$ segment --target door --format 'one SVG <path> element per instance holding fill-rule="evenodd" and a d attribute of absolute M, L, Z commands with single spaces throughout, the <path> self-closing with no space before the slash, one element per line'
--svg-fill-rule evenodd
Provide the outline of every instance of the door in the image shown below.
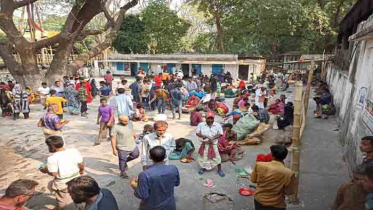
<path fill-rule="evenodd" d="M 176 67 L 176 64 L 172 63 L 171 63 L 167 64 L 167 66 L 168 73 L 171 73 L 169 74 L 173 73 L 172 69 Z"/>
<path fill-rule="evenodd" d="M 201 64 L 192 64 L 192 69 L 197 69 L 197 75 L 200 75 L 201 73 L 202 68 Z"/>
<path fill-rule="evenodd" d="M 189 64 L 182 64 L 182 68 L 181 66 L 184 76 L 185 77 L 189 77 Z"/>
<path fill-rule="evenodd" d="M 140 63 L 140 68 L 144 69 L 144 70 L 147 74 L 149 70 L 149 64 L 147 63 Z"/>
<path fill-rule="evenodd" d="M 221 64 L 213 64 L 212 67 L 212 74 L 218 75 L 216 74 L 221 74 L 223 70 L 223 65 Z"/>
<path fill-rule="evenodd" d="M 117 65 L 117 71 L 124 71 L 124 63 L 122 62 L 118 62 L 116 63 Z"/>
<path fill-rule="evenodd" d="M 239 72 L 238 78 L 241 80 L 248 80 L 249 76 L 249 66 L 245 65 L 241 65 L 239 66 L 239 70 L 238 74 Z"/>
<path fill-rule="evenodd" d="M 136 76 L 138 71 L 137 67 L 137 63 L 133 62 L 130 64 L 131 74 L 132 76 Z"/>

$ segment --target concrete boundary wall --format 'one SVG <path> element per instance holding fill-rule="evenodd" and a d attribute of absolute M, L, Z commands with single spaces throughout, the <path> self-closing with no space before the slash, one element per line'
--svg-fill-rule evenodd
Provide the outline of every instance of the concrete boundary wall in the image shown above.
<path fill-rule="evenodd" d="M 373 135 L 373 37 L 368 37 L 353 42 L 352 57 L 351 63 L 348 73 L 347 71 L 343 72 L 338 69 L 331 62 L 328 66 L 327 82 L 333 95 L 335 104 L 337 109 L 337 115 L 343 152 L 345 161 L 349 164 L 350 172 L 362 161 L 362 155 L 358 147 L 361 138 L 368 135 Z M 359 26 L 359 30 L 363 30 L 370 26 L 365 21 Z M 371 25 L 373 21 L 371 17 L 368 21 Z"/>

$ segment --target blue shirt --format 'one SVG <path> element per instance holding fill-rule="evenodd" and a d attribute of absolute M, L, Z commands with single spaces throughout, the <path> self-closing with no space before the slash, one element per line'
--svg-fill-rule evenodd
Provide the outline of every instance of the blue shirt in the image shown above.
<path fill-rule="evenodd" d="M 135 110 L 134 111 L 133 103 L 131 99 L 128 95 L 124 94 L 120 94 L 117 96 L 112 100 L 111 99 L 110 105 L 112 105 L 115 109 L 117 113 L 118 117 L 120 115 L 132 116 L 133 115 Z"/>
<path fill-rule="evenodd" d="M 110 87 L 102 87 L 98 90 L 100 91 L 102 96 L 109 96 L 111 91 Z"/>
<path fill-rule="evenodd" d="M 182 100 L 182 95 L 179 89 L 178 88 L 174 88 L 176 89 L 171 90 L 171 94 L 172 102 L 173 107 L 178 107 L 180 104 Z"/>
<path fill-rule="evenodd" d="M 152 165 L 146 170 L 140 173 L 138 179 L 138 186 L 135 190 L 135 196 L 138 198 L 143 200 L 140 205 L 140 210 L 176 210 L 176 205 L 174 195 L 174 187 L 180 185 L 180 179 L 179 172 L 176 166 L 170 165 Z"/>

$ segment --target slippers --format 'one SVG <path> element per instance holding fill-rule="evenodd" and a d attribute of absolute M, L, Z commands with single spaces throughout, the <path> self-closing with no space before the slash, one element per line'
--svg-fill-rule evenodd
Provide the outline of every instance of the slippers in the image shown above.
<path fill-rule="evenodd" d="M 218 171 L 217 172 L 220 177 L 225 177 L 225 173 L 221 170 L 220 170 Z"/>
<path fill-rule="evenodd" d="M 206 169 L 202 168 L 198 171 L 198 174 L 202 175 L 203 173 L 204 175 L 205 170 Z"/>

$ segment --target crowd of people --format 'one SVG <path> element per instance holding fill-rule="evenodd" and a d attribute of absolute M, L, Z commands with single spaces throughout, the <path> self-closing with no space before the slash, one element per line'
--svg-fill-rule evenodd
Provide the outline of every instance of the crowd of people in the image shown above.
<path fill-rule="evenodd" d="M 183 162 L 194 162 L 193 155 L 197 150 L 198 175 L 217 168 L 219 177 L 226 177 L 221 162 L 229 161 L 233 162 L 244 152 L 237 142 L 237 135 L 232 128 L 244 116 L 253 116 L 262 123 L 269 123 L 271 112 L 275 117 L 277 126 L 280 130 L 293 123 L 293 104 L 282 95 L 272 103 L 277 90 L 288 86 L 286 78 L 278 74 L 265 74 L 259 78 L 260 82 L 252 81 L 249 85 L 242 80 L 238 86 L 234 86 L 232 78 L 228 72 L 223 75 L 194 75 L 186 80 L 181 72 L 172 75 L 166 71 L 155 76 L 147 75 L 141 68 L 135 80 L 131 85 L 124 77 L 115 85 L 113 76 L 109 70 L 97 88 L 94 76 L 88 79 L 64 77 L 49 87 L 44 81 L 34 94 L 40 98 L 41 105 L 46 109 L 46 113 L 39 119 L 38 126 L 43 128 L 46 143 L 51 154 L 46 163 L 39 167 L 40 172 L 53 177 L 47 188 L 56 195 L 57 209 L 63 209 L 74 202 L 78 209 L 119 209 L 113 194 L 108 189 L 101 189 L 96 181 L 91 177 L 84 175 L 84 159 L 76 149 L 67 149 L 62 130 L 69 120 L 64 118 L 64 110 L 87 119 L 89 105 L 95 97 L 100 97 L 100 105 L 97 112 L 98 135 L 94 145 L 98 146 L 106 138 L 111 141 L 113 155 L 118 157 L 119 176 L 124 179 L 129 179 L 128 170 L 128 163 L 140 157 L 144 170 L 136 177 L 129 183 L 134 190 L 134 195 L 141 200 L 140 209 L 149 210 L 169 210 L 176 209 L 174 194 L 174 188 L 180 185 L 180 176 L 177 167 L 169 164 L 171 160 L 179 160 Z M 286 168 L 283 162 L 287 155 L 286 146 L 275 145 L 270 148 L 273 160 L 258 163 L 251 175 L 252 182 L 257 184 L 255 199 L 255 209 L 286 209 L 285 196 L 295 193 L 296 180 L 292 171 Z M 4 196 L 0 200 L 0 209 L 23 209 L 22 205 L 32 196 L 38 183 L 31 180 L 17 180 L 9 186 Z M 30 92 L 19 84 L 2 84 L 1 88 L 5 94 L 10 93 L 12 112 L 7 111 L 8 106 L 3 109 L 3 117 L 12 113 L 15 120 L 19 118 L 19 112 L 23 113 L 25 120 L 29 117 Z M 183 113 L 190 113 L 190 126 L 196 126 L 196 135 L 201 143 L 198 149 L 191 140 L 184 138 L 175 139 L 168 131 L 169 127 L 165 110 L 171 110 L 172 118 L 182 119 Z M 147 122 L 153 119 L 154 125 L 146 124 L 142 134 L 138 135 L 134 132 L 134 122 L 139 121 Z M 224 101 L 227 96 L 235 97 L 231 113 Z M 158 114 L 154 119 L 146 115 L 147 111 L 158 110 Z M 224 120 L 223 124 L 216 122 L 216 116 L 221 116 Z M 225 161 L 223 155 L 228 157 Z"/>

